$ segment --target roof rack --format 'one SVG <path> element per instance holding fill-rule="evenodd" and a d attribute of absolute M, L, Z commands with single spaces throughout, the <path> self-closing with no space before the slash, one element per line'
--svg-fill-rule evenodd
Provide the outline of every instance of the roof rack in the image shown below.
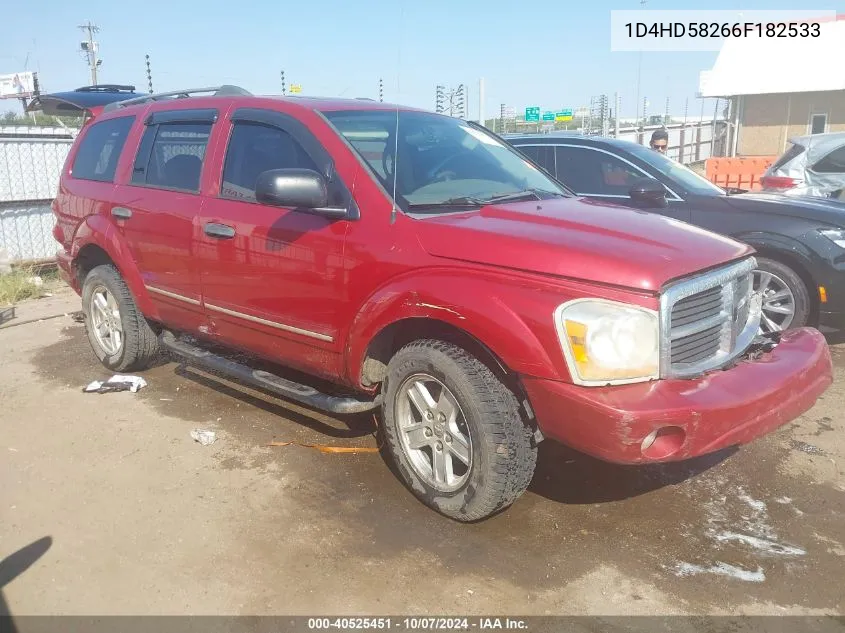
<path fill-rule="evenodd" d="M 75 92 L 134 92 L 136 88 L 134 85 L 101 84 L 96 85 L 85 86 L 75 89 Z"/>
<path fill-rule="evenodd" d="M 240 87 L 233 85 L 221 85 L 221 86 L 174 91 L 151 94 L 110 103 L 104 107 L 103 111 L 106 112 L 133 105 L 164 99 L 172 98 L 176 99 L 189 97 L 196 94 L 203 93 L 212 93 L 212 96 L 252 96 L 252 93 Z"/>

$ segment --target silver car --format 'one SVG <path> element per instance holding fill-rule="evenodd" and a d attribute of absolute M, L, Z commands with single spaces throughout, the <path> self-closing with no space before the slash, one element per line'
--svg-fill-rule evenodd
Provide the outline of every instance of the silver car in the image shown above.
<path fill-rule="evenodd" d="M 760 180 L 761 185 L 764 191 L 794 196 L 810 196 L 839 199 L 845 202 L 845 131 L 795 137 L 789 140 L 792 145 L 767 170 Z"/>

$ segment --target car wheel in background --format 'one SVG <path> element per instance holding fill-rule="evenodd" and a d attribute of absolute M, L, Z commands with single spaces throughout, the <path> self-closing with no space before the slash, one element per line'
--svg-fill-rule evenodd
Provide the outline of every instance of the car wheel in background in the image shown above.
<path fill-rule="evenodd" d="M 757 257 L 758 268 L 753 272 L 753 289 L 762 293 L 762 309 L 761 332 L 767 333 L 801 327 L 807 324 L 812 309 L 808 289 L 799 275 L 789 267 L 777 261 L 764 257 Z"/>

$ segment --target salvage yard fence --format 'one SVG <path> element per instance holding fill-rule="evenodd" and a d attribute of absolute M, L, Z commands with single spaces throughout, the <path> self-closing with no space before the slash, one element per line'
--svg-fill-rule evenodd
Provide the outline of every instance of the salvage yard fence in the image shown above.
<path fill-rule="evenodd" d="M 54 259 L 58 246 L 52 235 L 54 220 L 50 205 L 57 192 L 60 174 L 73 140 L 74 130 L 63 128 L 41 127 L 0 127 L 0 251 L 4 251 L 3 257 L 15 261 L 49 261 Z"/>

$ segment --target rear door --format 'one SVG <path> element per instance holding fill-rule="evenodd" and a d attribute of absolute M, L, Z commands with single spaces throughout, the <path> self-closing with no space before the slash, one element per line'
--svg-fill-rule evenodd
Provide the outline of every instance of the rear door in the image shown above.
<path fill-rule="evenodd" d="M 138 265 L 144 284 L 158 308 L 163 321 L 171 327 L 193 331 L 198 329 L 204 321 L 199 271 L 196 249 L 198 220 L 202 205 L 200 186 L 207 147 L 217 113 L 216 109 L 181 109 L 156 111 L 145 117 L 136 152 L 126 178 L 116 189 L 111 213 L 127 242 L 132 255 Z"/>

